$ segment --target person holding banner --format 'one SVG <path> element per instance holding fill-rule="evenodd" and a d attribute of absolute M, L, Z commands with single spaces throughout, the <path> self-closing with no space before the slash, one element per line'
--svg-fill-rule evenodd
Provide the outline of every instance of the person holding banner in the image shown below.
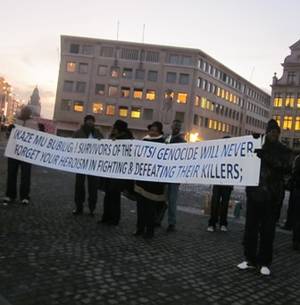
<path fill-rule="evenodd" d="M 73 211 L 73 215 L 79 215 L 83 214 L 83 204 L 85 200 L 85 183 L 86 177 L 88 184 L 88 192 L 89 196 L 88 198 L 90 214 L 92 216 L 94 216 L 94 212 L 96 205 L 97 200 L 98 182 L 98 177 L 94 176 L 87 175 L 81 174 L 76 174 L 75 185 L 75 197 L 74 199 L 76 207 Z M 80 128 L 80 129 L 75 132 L 73 136 L 75 138 L 93 138 L 101 140 L 103 136 L 99 130 L 95 128 L 95 117 L 92 115 L 86 115 L 84 119 L 84 124 Z"/>
<path fill-rule="evenodd" d="M 271 274 L 270 267 L 273 256 L 273 244 L 278 211 L 278 207 L 284 191 L 284 175 L 291 171 L 291 151 L 285 146 L 279 142 L 280 128 L 275 120 L 271 119 L 267 125 L 265 141 L 261 149 L 254 150 L 261 161 L 261 167 L 259 185 L 246 187 L 247 203 L 246 222 L 245 227 L 244 240 L 243 244 L 244 248 L 245 261 L 237 265 L 240 270 L 244 270 L 254 268 L 258 266 L 261 274 L 267 276 Z"/>
<path fill-rule="evenodd" d="M 165 194 L 165 185 L 164 183 L 145 181 L 136 181 L 134 189 L 137 194 L 137 229 L 133 235 L 138 236 L 143 235 L 144 238 L 153 238 L 154 234 L 155 220 L 157 204 L 161 204 L 165 202 L 166 199 Z M 164 143 L 163 130 L 163 126 L 161 122 L 156 121 L 148 126 L 148 135 L 142 139 L 143 141 L 156 142 L 160 143 Z"/>
<path fill-rule="evenodd" d="M 21 171 L 20 194 L 20 202 L 24 205 L 28 205 L 30 201 L 31 172 L 31 164 L 26 162 L 11 158 L 8 158 L 7 177 L 6 192 L 6 196 L 3 200 L 4 204 L 6 205 L 15 201 L 17 196 L 17 179 L 18 173 L 19 167 Z M 36 130 L 39 130 L 37 122 L 31 118 L 32 111 L 29 107 L 25 106 L 21 110 L 15 123 L 15 124 L 19 125 Z M 10 132 L 15 126 L 12 123 L 8 128 Z"/>
<path fill-rule="evenodd" d="M 177 206 L 177 202 L 178 192 L 180 184 L 176 183 L 170 183 L 167 185 L 168 207 L 168 223 L 167 232 L 171 232 L 175 231 L 176 222 Z M 178 120 L 174 120 L 172 123 L 171 128 L 172 134 L 167 137 L 166 137 L 165 141 L 167 144 L 184 143 L 186 142 L 181 133 L 182 123 Z"/>
<path fill-rule="evenodd" d="M 105 178 L 104 181 L 105 196 L 104 197 L 104 206 L 102 218 L 98 223 L 102 223 L 110 225 L 118 225 L 120 220 L 121 212 L 121 193 L 123 190 L 127 181 L 122 179 Z M 133 136 L 131 132 L 128 128 L 128 124 L 122 120 L 118 120 L 114 123 L 112 131 L 110 135 L 110 139 L 115 140 L 122 140 L 133 139 Z"/>

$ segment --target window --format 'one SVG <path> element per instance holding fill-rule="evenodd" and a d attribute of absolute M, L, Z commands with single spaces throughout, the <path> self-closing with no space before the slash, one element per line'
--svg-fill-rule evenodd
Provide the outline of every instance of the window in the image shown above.
<path fill-rule="evenodd" d="M 107 66 L 99 65 L 98 68 L 98 73 L 96 73 L 100 76 L 106 76 L 107 74 Z"/>
<path fill-rule="evenodd" d="M 133 98 L 138 99 L 142 99 L 143 97 L 143 89 L 139 89 L 135 88 L 133 94 Z"/>
<path fill-rule="evenodd" d="M 295 131 L 300 131 L 300 116 L 296 116 L 298 117 L 295 117 Z"/>
<path fill-rule="evenodd" d="M 201 97 L 201 108 L 206 109 L 207 106 L 205 105 L 207 105 L 207 101 L 206 97 Z"/>
<path fill-rule="evenodd" d="M 135 75 L 135 79 L 140 80 L 144 80 L 145 76 L 145 70 L 137 69 Z"/>
<path fill-rule="evenodd" d="M 110 116 L 114 116 L 115 114 L 115 105 L 107 105 L 106 110 L 106 115 Z"/>
<path fill-rule="evenodd" d="M 121 51 L 121 55 L 119 56 L 123 59 L 134 60 L 138 60 L 139 50 L 135 49 L 122 48 Z"/>
<path fill-rule="evenodd" d="M 117 97 L 118 93 L 118 87 L 116 86 L 109 86 L 108 91 L 108 95 L 111 97 Z"/>
<path fill-rule="evenodd" d="M 73 81 L 64 81 L 63 91 L 66 92 L 71 92 L 73 91 L 73 87 L 74 83 Z"/>
<path fill-rule="evenodd" d="M 148 72 L 148 81 L 157 81 L 158 77 L 158 72 L 156 71 L 151 70 L 149 71 Z"/>
<path fill-rule="evenodd" d="M 76 83 L 76 92 L 80 93 L 84 93 L 86 89 L 86 82 L 80 82 L 80 81 Z"/>
<path fill-rule="evenodd" d="M 88 64 L 86 63 L 80 63 L 79 66 L 79 73 L 85 74 L 88 73 Z"/>
<path fill-rule="evenodd" d="M 169 63 L 174 64 L 178 64 L 179 62 L 179 56 L 174 54 L 170 54 L 169 57 Z"/>
<path fill-rule="evenodd" d="M 155 90 L 151 90 L 147 89 L 146 94 L 146 99 L 152 101 L 156 99 L 156 92 Z"/>
<path fill-rule="evenodd" d="M 76 112 L 83 112 L 84 110 L 84 102 L 80 101 L 75 101 L 73 105 L 73 110 Z"/>
<path fill-rule="evenodd" d="M 121 87 L 121 97 L 126 98 L 130 97 L 130 88 L 128 87 Z"/>
<path fill-rule="evenodd" d="M 72 102 L 72 101 L 67 99 L 63 99 L 61 103 L 61 110 L 65 111 L 69 111 L 71 110 Z"/>
<path fill-rule="evenodd" d="M 149 109 L 145 108 L 143 111 L 143 119 L 146 120 L 152 120 L 153 118 L 153 109 Z"/>
<path fill-rule="evenodd" d="M 104 104 L 99 102 L 94 102 L 92 105 L 92 109 L 93 113 L 98 114 L 103 114 L 104 110 Z"/>
<path fill-rule="evenodd" d="M 184 65 L 190 65 L 188 66 L 192 65 L 192 58 L 189 56 L 182 56 L 181 63 Z"/>
<path fill-rule="evenodd" d="M 93 47 L 89 45 L 84 45 L 82 48 L 82 53 L 86 55 L 92 55 L 93 51 Z"/>
<path fill-rule="evenodd" d="M 170 83 L 174 83 L 176 82 L 177 74 L 174 72 L 167 72 L 166 81 L 166 82 Z"/>
<path fill-rule="evenodd" d="M 217 96 L 220 97 L 221 97 L 221 88 L 219 87 L 217 87 Z"/>
<path fill-rule="evenodd" d="M 114 78 L 119 78 L 120 72 L 120 71 L 119 67 L 112 67 L 111 70 L 111 77 Z"/>
<path fill-rule="evenodd" d="M 151 51 L 147 51 L 146 56 L 146 61 L 149 62 L 159 62 L 159 52 Z"/>
<path fill-rule="evenodd" d="M 199 116 L 198 115 L 194 115 L 193 124 L 198 126 L 199 124 Z"/>
<path fill-rule="evenodd" d="M 297 108 L 300 108 L 300 95 L 298 92 L 297 103 L 296 101 Z"/>
<path fill-rule="evenodd" d="M 128 115 L 128 107 L 124 106 L 120 106 L 119 109 L 119 116 L 122 117 L 127 117 Z"/>
<path fill-rule="evenodd" d="M 184 122 L 185 113 L 183 112 L 176 112 L 175 115 L 175 120 L 178 120 L 182 122 L 183 124 Z"/>
<path fill-rule="evenodd" d="M 100 56 L 107 57 L 113 57 L 113 47 L 105 47 L 105 46 L 101 48 Z"/>
<path fill-rule="evenodd" d="M 126 79 L 132 79 L 133 74 L 133 70 L 130 68 L 124 68 L 123 70 L 122 77 Z"/>
<path fill-rule="evenodd" d="M 293 95 L 289 94 L 287 94 L 285 101 L 285 107 L 292 107 L 290 108 L 294 107 L 294 99 Z"/>
<path fill-rule="evenodd" d="M 76 63 L 74 62 L 67 62 L 67 67 L 66 71 L 71 73 L 76 72 Z"/>
<path fill-rule="evenodd" d="M 197 87 L 200 88 L 201 86 L 202 79 L 199 77 L 197 80 Z"/>
<path fill-rule="evenodd" d="M 78 44 L 71 44 L 70 47 L 70 53 L 77 54 L 79 53 L 79 49 L 80 45 Z"/>
<path fill-rule="evenodd" d="M 295 72 L 288 72 L 287 78 L 287 82 L 290 84 L 294 83 L 295 77 Z"/>
<path fill-rule="evenodd" d="M 200 106 L 200 97 L 199 96 L 195 96 L 195 100 L 194 104 L 196 107 Z"/>
<path fill-rule="evenodd" d="M 181 104 L 185 104 L 187 101 L 187 95 L 188 97 L 187 93 L 179 92 L 178 91 L 177 98 L 177 103 Z"/>
<path fill-rule="evenodd" d="M 98 95 L 104 95 L 105 93 L 105 85 L 103 84 L 96 84 L 95 89 L 95 94 Z"/>
<path fill-rule="evenodd" d="M 284 116 L 283 125 L 283 129 L 286 130 L 291 130 L 292 126 L 292 116 Z"/>
<path fill-rule="evenodd" d="M 131 112 L 131 118 L 138 119 L 141 117 L 141 109 L 137 107 L 132 107 Z"/>

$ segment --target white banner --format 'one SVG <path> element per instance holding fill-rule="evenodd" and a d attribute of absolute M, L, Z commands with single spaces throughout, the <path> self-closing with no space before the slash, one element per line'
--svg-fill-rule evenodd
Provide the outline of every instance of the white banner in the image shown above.
<path fill-rule="evenodd" d="M 106 177 L 176 183 L 203 184 L 215 184 L 251 186 L 258 185 L 260 169 L 260 160 L 253 151 L 261 146 L 261 139 L 255 139 L 251 136 L 240 137 L 192 143 L 169 144 L 155 143 L 137 140 L 104 140 L 64 138 L 19 126 L 16 126 L 12 131 L 5 152 L 5 156 L 27 162 L 32 164 L 70 172 Z"/>

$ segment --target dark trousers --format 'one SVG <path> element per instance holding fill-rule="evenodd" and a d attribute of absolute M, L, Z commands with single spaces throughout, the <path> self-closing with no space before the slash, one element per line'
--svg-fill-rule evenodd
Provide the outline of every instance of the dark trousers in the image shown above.
<path fill-rule="evenodd" d="M 273 243 L 275 235 L 275 230 L 278 210 L 274 205 L 272 200 L 264 201 L 253 200 L 253 198 L 247 197 L 247 206 L 246 219 L 244 239 L 244 253 L 247 261 L 251 262 L 253 264 L 257 264 L 261 266 L 268 266 L 272 263 L 273 249 Z"/>
<path fill-rule="evenodd" d="M 21 200 L 25 199 L 29 199 L 30 192 L 31 172 L 31 164 L 25 162 L 10 158 L 8 158 L 7 176 L 6 195 L 8 197 L 9 197 L 14 200 L 17 196 L 17 181 L 18 169 L 21 168 L 21 179 L 19 192 L 20 198 Z"/>
<path fill-rule="evenodd" d="M 107 191 L 105 192 L 104 203 L 104 207 L 102 219 L 103 222 L 110 222 L 116 225 L 118 224 L 120 220 L 121 208 L 121 192 L 117 191 Z"/>
<path fill-rule="evenodd" d="M 293 191 L 294 200 L 295 202 L 294 206 L 293 225 L 293 242 L 298 243 L 299 243 L 300 246 L 300 189 L 299 191 L 298 189 Z"/>
<path fill-rule="evenodd" d="M 76 174 L 75 187 L 75 200 L 76 208 L 79 212 L 83 210 L 83 204 L 85 200 L 85 179 L 87 176 L 88 188 L 88 198 L 89 208 L 92 213 L 95 209 L 96 204 L 97 200 L 98 178 L 98 177 L 86 175 L 78 174 Z"/>
<path fill-rule="evenodd" d="M 211 213 L 209 221 L 209 226 L 214 226 L 214 228 L 219 221 L 220 221 L 220 226 L 225 225 L 223 226 L 227 226 L 227 218 L 228 208 L 230 197 L 232 191 L 232 187 L 220 186 L 213 186 L 211 205 Z"/>
<path fill-rule="evenodd" d="M 146 228 L 146 232 L 152 234 L 154 233 L 155 219 L 156 214 L 157 202 L 155 202 L 144 197 L 138 194 L 137 199 L 137 229 L 140 231 L 144 231 Z"/>
<path fill-rule="evenodd" d="M 293 228 L 294 214 L 295 216 L 296 206 L 297 201 L 295 199 L 295 191 L 293 190 L 291 190 L 290 193 L 288 205 L 287 214 L 287 218 L 285 223 L 285 227 L 288 228 L 292 229 Z"/>

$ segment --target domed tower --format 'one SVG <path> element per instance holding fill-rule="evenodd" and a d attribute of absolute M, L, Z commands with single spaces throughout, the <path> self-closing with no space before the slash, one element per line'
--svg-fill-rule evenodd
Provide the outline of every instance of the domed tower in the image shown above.
<path fill-rule="evenodd" d="M 40 97 L 38 88 L 37 85 L 34 89 L 32 94 L 28 103 L 28 105 L 32 111 L 32 115 L 36 117 L 40 117 L 41 109 Z"/>

